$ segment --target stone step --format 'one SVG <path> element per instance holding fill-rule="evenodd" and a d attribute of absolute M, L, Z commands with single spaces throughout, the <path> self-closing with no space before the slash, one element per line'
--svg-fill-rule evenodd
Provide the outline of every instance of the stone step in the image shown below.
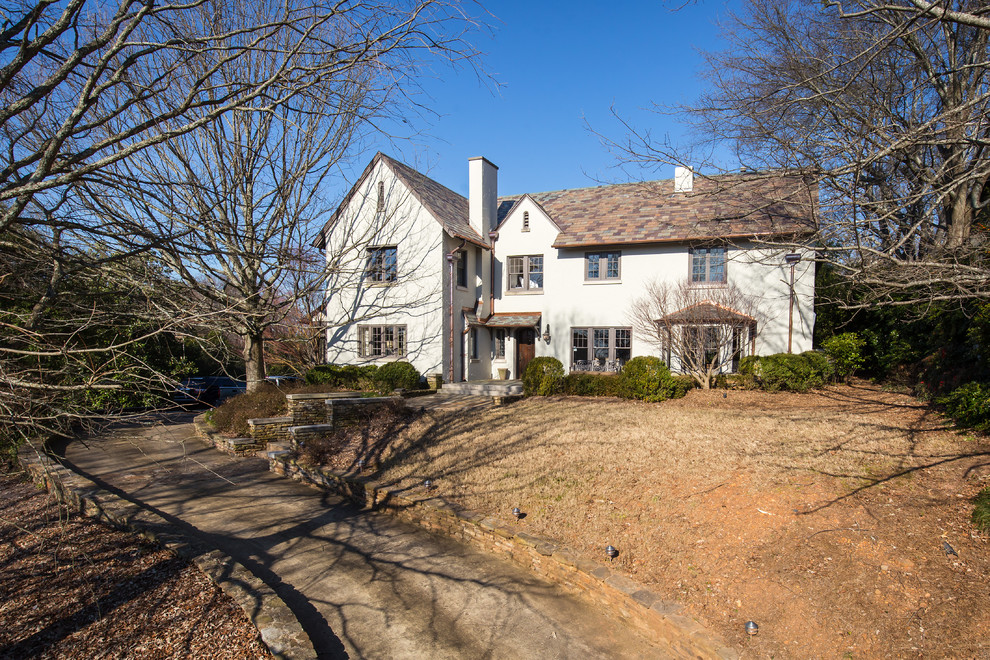
<path fill-rule="evenodd" d="M 442 395 L 467 395 L 490 396 L 502 396 L 521 395 L 523 391 L 522 381 L 480 381 L 478 382 L 471 382 L 449 383 L 443 384 L 438 393 Z"/>

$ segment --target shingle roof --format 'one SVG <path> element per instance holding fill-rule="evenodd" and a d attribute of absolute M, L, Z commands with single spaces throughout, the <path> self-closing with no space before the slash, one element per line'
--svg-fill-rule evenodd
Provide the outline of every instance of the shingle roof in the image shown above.
<path fill-rule="evenodd" d="M 378 151 L 336 211 L 324 226 L 314 244 L 317 248 L 324 249 L 326 236 L 332 226 L 364 181 L 371 173 L 378 162 L 384 162 L 407 187 L 416 198 L 435 218 L 448 233 L 458 238 L 464 239 L 486 249 L 490 249 L 489 243 L 470 226 L 468 200 L 425 175 L 398 161 Z"/>
<path fill-rule="evenodd" d="M 541 317 L 541 313 L 494 313 L 482 324 L 488 327 L 502 328 L 521 327 L 535 327 L 540 323 Z"/>
<path fill-rule="evenodd" d="M 622 184 L 530 194 L 561 229 L 552 247 L 558 248 L 637 243 L 645 243 L 809 233 L 812 229 L 812 211 L 817 192 L 803 177 L 792 175 L 749 173 L 708 177 L 695 176 L 693 192 L 673 193 L 673 180 Z M 499 198 L 499 219 L 501 223 L 521 197 Z"/>
<path fill-rule="evenodd" d="M 381 157 L 417 198 L 434 216 L 451 235 L 470 241 L 486 249 L 490 247 L 486 240 L 482 237 L 470 226 L 468 200 L 432 179 L 406 165 L 383 154 L 379 153 Z"/>
<path fill-rule="evenodd" d="M 711 301 L 706 300 L 673 312 L 657 320 L 674 325 L 681 324 L 693 324 L 709 322 L 728 323 L 732 321 L 742 324 L 756 323 L 753 317 Z"/>

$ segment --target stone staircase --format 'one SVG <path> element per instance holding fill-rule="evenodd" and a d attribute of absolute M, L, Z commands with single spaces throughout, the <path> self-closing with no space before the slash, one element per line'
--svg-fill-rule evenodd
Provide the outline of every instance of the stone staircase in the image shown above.
<path fill-rule="evenodd" d="M 438 392 L 441 396 L 454 395 L 465 395 L 499 397 L 506 397 L 521 396 L 523 392 L 522 380 L 484 380 L 482 381 L 474 381 L 443 384 Z"/>

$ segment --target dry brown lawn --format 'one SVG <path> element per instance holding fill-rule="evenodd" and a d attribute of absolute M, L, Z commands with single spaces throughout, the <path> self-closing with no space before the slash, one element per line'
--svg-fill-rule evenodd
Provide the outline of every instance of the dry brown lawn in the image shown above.
<path fill-rule="evenodd" d="M 749 657 L 990 657 L 987 540 L 970 524 L 971 499 L 990 479 L 990 442 L 953 431 L 921 401 L 862 383 L 809 394 L 694 391 L 682 400 L 649 404 L 612 399 L 538 398 L 479 412 L 428 412 L 411 418 L 368 458 L 379 465 L 375 478 L 415 490 L 430 477 L 446 499 L 565 543 L 600 561 L 609 542 L 622 553 L 613 565 L 668 598 L 680 602 Z M 760 624 L 760 635 L 748 639 L 742 625 L 751 618 Z M 528 515 L 516 524 L 510 512 L 517 505 Z M 943 552 L 943 541 L 958 551 L 958 557 Z"/>

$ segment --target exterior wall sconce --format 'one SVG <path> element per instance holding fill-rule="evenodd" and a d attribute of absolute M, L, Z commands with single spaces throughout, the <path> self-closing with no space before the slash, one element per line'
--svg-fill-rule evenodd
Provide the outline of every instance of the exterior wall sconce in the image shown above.
<path fill-rule="evenodd" d="M 544 342 L 548 343 L 548 345 L 551 340 L 550 324 L 547 324 L 544 332 L 542 336 Z"/>

